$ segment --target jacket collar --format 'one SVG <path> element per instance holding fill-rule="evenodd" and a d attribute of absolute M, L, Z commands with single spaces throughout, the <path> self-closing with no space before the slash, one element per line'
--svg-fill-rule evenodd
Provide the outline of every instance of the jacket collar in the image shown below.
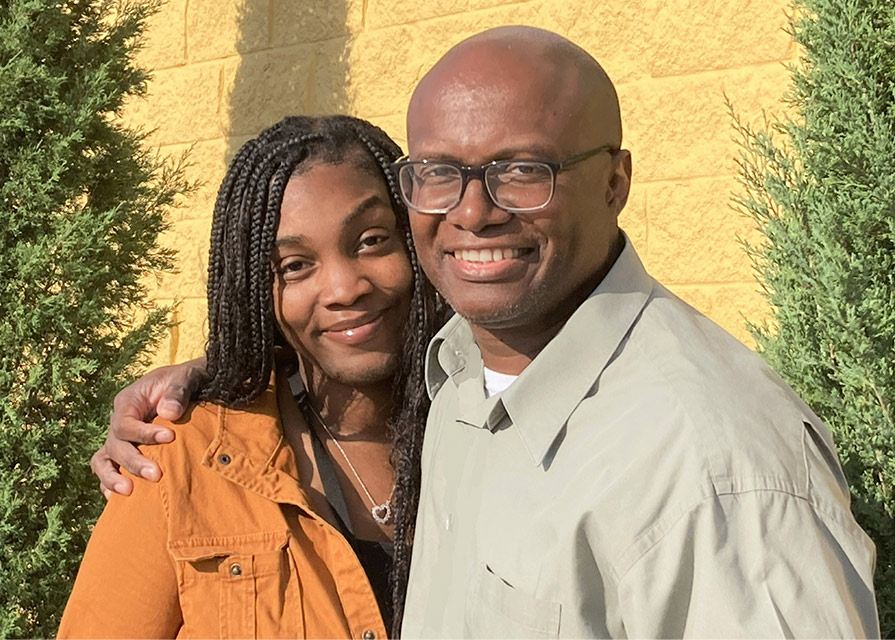
<path fill-rule="evenodd" d="M 268 499 L 282 503 L 294 504 L 307 512 L 311 511 L 308 500 L 300 485 L 295 455 L 284 436 L 277 402 L 276 375 L 272 373 L 270 383 L 265 391 L 245 409 L 219 407 L 217 433 L 205 452 L 202 463 L 229 480 Z"/>

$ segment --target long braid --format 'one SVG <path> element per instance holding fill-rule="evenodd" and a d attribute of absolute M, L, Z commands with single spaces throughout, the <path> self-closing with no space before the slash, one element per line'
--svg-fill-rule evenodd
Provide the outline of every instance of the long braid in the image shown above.
<path fill-rule="evenodd" d="M 368 133 L 372 125 L 366 125 L 358 135 L 379 163 L 387 182 L 392 202 L 400 227 L 404 232 L 414 279 L 413 298 L 405 336 L 404 357 L 395 382 L 395 398 L 392 422 L 393 440 L 392 463 L 395 469 L 396 482 L 393 500 L 396 505 L 394 559 L 391 577 L 393 608 L 392 634 L 399 637 L 412 551 L 412 543 L 420 494 L 422 438 L 429 406 L 429 399 L 424 386 L 423 375 L 428 341 L 444 320 L 436 312 L 436 297 L 434 291 L 422 272 L 415 251 L 406 210 L 399 194 L 397 182 L 389 166 L 401 152 L 388 138 L 385 146 L 392 154 L 376 144 Z"/>
<path fill-rule="evenodd" d="M 232 170 L 227 172 L 217 197 L 214 210 L 213 223 L 211 231 L 211 249 L 209 257 L 207 291 L 218 291 L 222 268 L 222 259 L 221 252 L 214 249 L 222 246 L 227 220 L 226 210 L 234 191 L 240 194 L 245 187 L 238 184 L 239 172 Z M 253 144 L 246 144 L 239 151 L 232 163 L 233 167 L 242 166 L 254 150 Z M 215 333 L 210 333 L 207 351 L 216 353 L 220 350 L 219 336 Z M 208 311 L 210 324 L 215 324 L 218 312 L 218 306 L 209 304 Z M 214 378 L 215 372 L 213 368 L 217 365 L 217 359 L 211 359 L 207 364 L 209 376 Z"/>
<path fill-rule="evenodd" d="M 414 251 L 407 210 L 403 204 L 390 165 L 402 151 L 379 127 L 349 116 L 297 117 L 284 119 L 244 145 L 236 155 L 223 182 L 215 208 L 209 264 L 208 291 L 210 328 L 207 355 L 210 378 L 199 397 L 231 406 L 248 404 L 266 388 L 273 365 L 276 326 L 273 308 L 274 275 L 269 263 L 284 193 L 290 177 L 317 163 L 334 164 L 348 163 L 384 179 L 399 229 L 403 235 L 413 273 L 412 297 L 401 358 L 395 372 L 393 406 L 389 424 L 392 441 L 391 463 L 396 473 L 393 501 L 395 520 L 394 564 L 390 578 L 393 616 L 392 634 L 399 634 L 409 572 L 415 520 L 420 496 L 420 461 L 425 421 L 429 405 L 422 374 L 428 341 L 443 322 L 445 308 L 423 274 Z"/>
<path fill-rule="evenodd" d="M 275 333 L 272 306 L 273 275 L 270 266 L 270 253 L 274 243 L 285 186 L 295 167 L 310 153 L 306 145 L 320 137 L 308 131 L 271 144 L 269 139 L 256 139 L 244 145 L 231 164 L 223 183 L 215 209 L 209 263 L 208 297 L 209 317 L 209 339 L 206 354 L 210 379 L 199 394 L 200 399 L 217 401 L 230 406 L 245 404 L 257 397 L 267 387 L 273 363 Z"/>

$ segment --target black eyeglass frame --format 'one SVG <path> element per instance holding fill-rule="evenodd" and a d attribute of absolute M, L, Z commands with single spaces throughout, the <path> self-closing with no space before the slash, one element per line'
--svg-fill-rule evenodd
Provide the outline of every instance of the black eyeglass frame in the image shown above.
<path fill-rule="evenodd" d="M 556 177 L 559 173 L 587 159 L 605 151 L 615 154 L 619 149 L 611 145 L 602 145 L 595 148 L 574 154 L 560 161 L 555 161 L 532 158 L 497 160 L 478 166 L 470 166 L 448 161 L 430 161 L 426 159 L 414 161 L 405 156 L 392 163 L 390 167 L 396 179 L 401 197 L 408 208 L 427 215 L 445 215 L 462 201 L 468 182 L 474 179 L 480 180 L 493 204 L 511 213 L 525 213 L 537 211 L 546 208 L 552 200 L 555 191 Z M 536 207 L 522 208 L 504 206 L 498 203 L 485 178 L 485 172 L 494 167 L 511 165 L 520 162 L 538 163 L 547 166 L 551 172 L 551 184 L 550 193 L 545 203 Z M 429 164 L 450 166 L 460 171 L 461 186 L 457 200 L 451 206 L 436 210 L 423 210 L 413 205 L 405 194 L 400 175 L 403 167 Z"/>

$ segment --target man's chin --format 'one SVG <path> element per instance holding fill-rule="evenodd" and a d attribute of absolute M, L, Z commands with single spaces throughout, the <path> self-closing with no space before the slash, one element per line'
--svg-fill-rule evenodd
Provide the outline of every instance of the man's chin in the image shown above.
<path fill-rule="evenodd" d="M 532 301 L 520 300 L 511 300 L 499 301 L 493 300 L 460 301 L 455 304 L 448 300 L 455 312 L 468 321 L 472 325 L 486 329 L 511 329 L 515 327 L 525 326 L 533 315 L 537 315 L 536 309 L 537 305 Z"/>

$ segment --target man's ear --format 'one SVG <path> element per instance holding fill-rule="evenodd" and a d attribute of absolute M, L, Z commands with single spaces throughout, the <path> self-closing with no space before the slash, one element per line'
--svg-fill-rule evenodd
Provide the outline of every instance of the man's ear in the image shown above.
<path fill-rule="evenodd" d="M 630 190 L 631 183 L 632 161 L 630 151 L 622 149 L 612 155 L 612 172 L 610 176 L 607 188 L 606 199 L 607 205 L 614 213 L 616 217 L 620 214 L 627 201 Z"/>

